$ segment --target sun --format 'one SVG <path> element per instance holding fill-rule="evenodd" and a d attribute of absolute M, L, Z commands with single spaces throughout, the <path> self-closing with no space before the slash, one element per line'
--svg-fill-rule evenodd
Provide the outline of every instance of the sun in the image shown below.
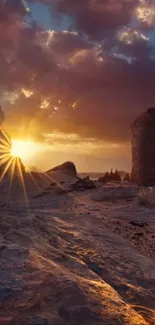
<path fill-rule="evenodd" d="M 22 159 L 27 159 L 31 156 L 37 151 L 37 147 L 35 143 L 36 142 L 31 141 L 21 140 L 14 140 L 13 138 L 12 143 L 11 155 L 14 157 L 18 157 Z"/>

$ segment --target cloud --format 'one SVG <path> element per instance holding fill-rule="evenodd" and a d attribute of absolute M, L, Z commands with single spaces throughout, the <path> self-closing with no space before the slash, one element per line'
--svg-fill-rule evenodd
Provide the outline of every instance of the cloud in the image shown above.
<path fill-rule="evenodd" d="M 119 30 L 116 36 L 115 43 L 115 47 L 116 53 L 121 53 L 127 57 L 133 58 L 140 60 L 150 60 L 151 55 L 155 54 L 154 53 L 154 48 L 151 43 L 148 35 L 146 35 L 139 29 L 128 27 L 124 27 Z"/>
<path fill-rule="evenodd" d="M 136 8 L 139 1 L 133 0 L 116 0 L 118 1 L 112 0 L 104 0 L 106 1 L 99 0 L 93 1 L 85 0 L 87 1 L 79 0 L 64 0 L 56 1 L 58 0 L 49 1 L 54 7 L 57 12 L 62 13 L 66 13 L 73 17 L 77 28 L 94 38 L 98 37 L 102 38 L 104 34 L 108 31 L 113 31 L 123 25 L 125 25 L 130 22 L 133 13 Z"/>
<path fill-rule="evenodd" d="M 140 4 L 136 9 L 136 16 L 139 21 L 146 27 L 152 27 L 154 25 L 155 21 L 155 3 L 152 2 L 154 1 L 141 0 L 140 3 Z"/>
<path fill-rule="evenodd" d="M 74 134 L 82 139 L 89 139 L 97 142 L 122 143 L 128 143 L 130 136 L 130 124 L 136 116 L 150 105 L 154 105 L 155 72 L 154 49 L 150 41 L 150 37 L 139 24 L 134 27 L 131 23 L 139 5 L 144 6 L 144 2 L 140 1 L 110 1 L 88 1 L 62 0 L 58 2 L 50 1 L 58 12 L 65 12 L 75 17 L 78 28 L 74 31 L 50 31 L 41 30 L 39 26 L 33 22 L 33 18 L 22 1 L 14 1 L 12 7 L 9 1 L 0 4 L 1 27 L 3 31 L 0 35 L 0 92 L 5 100 L 7 126 L 13 135 L 28 135 L 40 140 L 46 140 L 45 134 L 52 134 L 57 132 L 69 135 Z M 5 92 L 11 96 L 6 99 Z M 87 35 L 80 34 L 82 30 Z"/>

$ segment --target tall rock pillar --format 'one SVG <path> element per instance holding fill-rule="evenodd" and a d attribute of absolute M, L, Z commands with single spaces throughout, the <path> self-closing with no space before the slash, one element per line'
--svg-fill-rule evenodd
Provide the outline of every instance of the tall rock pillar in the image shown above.
<path fill-rule="evenodd" d="M 131 127 L 132 137 L 131 143 L 132 157 L 132 165 L 131 180 L 136 183 L 140 185 L 149 186 L 155 185 L 155 108 L 149 108 L 146 112 L 137 118 Z"/>

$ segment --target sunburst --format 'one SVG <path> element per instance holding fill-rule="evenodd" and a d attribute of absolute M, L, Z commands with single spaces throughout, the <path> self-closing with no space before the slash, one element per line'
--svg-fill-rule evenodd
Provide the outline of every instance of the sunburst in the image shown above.
<path fill-rule="evenodd" d="M 23 192 L 25 199 L 28 211 L 29 212 L 30 212 L 28 198 L 25 182 L 22 164 L 20 157 L 21 149 L 23 154 L 24 150 L 20 141 L 20 146 L 14 147 L 11 146 L 11 141 L 9 137 L 5 131 L 1 128 L 0 131 L 1 134 L 0 139 L 0 184 L 4 178 L 7 177 L 8 181 L 9 181 L 8 190 L 6 194 L 7 199 L 7 203 L 8 205 L 10 199 L 12 186 L 15 178 L 14 176 L 18 176 L 21 184 L 22 186 Z M 13 151 L 13 149 L 18 147 L 20 150 L 18 151 Z M 28 154 L 28 147 L 26 147 L 26 154 Z M 30 147 L 30 142 L 29 144 L 29 149 Z M 19 144 L 18 141 L 17 144 Z M 8 183 L 7 181 L 6 184 Z"/>
<path fill-rule="evenodd" d="M 39 149 L 36 143 L 32 141 L 28 140 L 19 140 L 13 139 L 12 142 L 11 155 L 15 157 L 18 157 L 22 159 L 27 159 L 39 150 Z"/>

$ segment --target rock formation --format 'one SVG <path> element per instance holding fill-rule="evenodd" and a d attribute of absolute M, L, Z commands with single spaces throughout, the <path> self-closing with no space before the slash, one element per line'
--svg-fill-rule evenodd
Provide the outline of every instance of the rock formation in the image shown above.
<path fill-rule="evenodd" d="M 128 182 L 130 182 L 130 174 L 128 173 L 126 173 L 123 179 L 123 181 Z"/>
<path fill-rule="evenodd" d="M 131 127 L 132 135 L 131 148 L 132 146 L 132 165 L 131 180 L 137 184 L 147 186 L 151 185 L 155 185 L 155 108 L 149 108 L 145 113 L 135 120 Z"/>
<path fill-rule="evenodd" d="M 89 177 L 89 176 L 86 177 L 82 179 L 79 179 L 75 184 L 71 184 L 71 188 L 74 190 L 78 190 L 82 191 L 85 190 L 94 189 L 96 188 L 95 184 Z"/>
<path fill-rule="evenodd" d="M 113 175 L 113 181 L 118 182 L 122 181 L 121 180 L 121 178 L 117 170 L 115 170 L 115 173 Z"/>
<path fill-rule="evenodd" d="M 116 169 L 114 173 L 113 171 L 112 168 L 110 173 L 108 172 L 106 172 L 104 176 L 99 178 L 98 181 L 99 183 L 103 183 L 104 184 L 110 182 L 120 182 L 121 180 L 121 178 L 119 173 Z"/>
<path fill-rule="evenodd" d="M 52 171 L 56 172 L 54 171 L 58 172 L 56 171 L 62 172 L 68 175 L 75 177 L 77 177 L 77 173 L 76 168 L 73 162 L 66 162 L 61 165 L 55 167 L 50 170 L 47 171 L 47 173 L 54 172 Z"/>

